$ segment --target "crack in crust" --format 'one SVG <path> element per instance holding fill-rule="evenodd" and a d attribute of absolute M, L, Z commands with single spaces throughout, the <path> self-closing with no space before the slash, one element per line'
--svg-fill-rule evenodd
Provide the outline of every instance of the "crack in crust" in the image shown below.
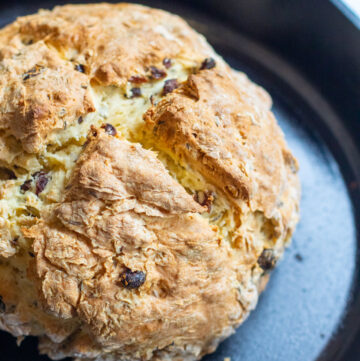
<path fill-rule="evenodd" d="M 229 263 L 226 249 L 217 237 L 216 227 L 212 226 L 196 212 L 206 212 L 168 173 L 152 152 L 98 130 L 95 135 L 90 135 L 85 149 L 79 159 L 63 203 L 58 205 L 46 220 L 32 228 L 27 235 L 34 238 L 34 249 L 36 257 L 36 272 L 41 281 L 41 290 L 46 308 L 59 317 L 66 318 L 77 317 L 88 325 L 101 347 L 110 347 L 121 352 L 122 357 L 137 355 L 148 358 L 150 350 L 160 349 L 174 342 L 180 349 L 188 343 L 201 344 L 205 352 L 209 351 L 214 336 L 242 320 L 243 313 L 232 285 L 236 280 L 236 275 Z M 139 270 L 147 274 L 145 283 L 138 290 L 130 290 L 121 286 L 121 274 L 124 269 Z"/>
<path fill-rule="evenodd" d="M 6 181 L 0 192 L 0 202 L 10 210 L 0 220 L 0 294 L 6 311 L 0 314 L 0 327 L 18 336 L 31 334 L 40 336 L 40 350 L 55 359 L 68 356 L 87 361 L 150 360 L 192 361 L 216 349 L 219 342 L 231 334 L 255 306 L 268 278 L 259 265 L 259 257 L 265 248 L 277 261 L 297 223 L 300 192 L 296 163 L 271 112 L 271 98 L 243 74 L 234 71 L 213 51 L 206 41 L 180 18 L 159 10 L 129 4 L 76 6 L 69 5 L 22 18 L 0 31 L 0 163 L 20 178 Z M 49 171 L 51 180 L 41 195 L 19 187 L 39 171 Z M 142 275 L 133 288 L 124 286 L 123 274 Z M 152 146 L 160 153 L 143 149 Z M 141 142 L 141 146 L 121 137 Z M 164 86 L 173 81 L 170 91 Z"/>
<path fill-rule="evenodd" d="M 6 57 L 0 52 L 2 59 L 0 66 L 0 99 L 1 103 L 0 128 L 8 131 L 22 142 L 24 150 L 28 152 L 39 152 L 46 141 L 49 131 L 62 129 L 76 120 L 83 114 L 94 111 L 95 109 L 88 90 L 89 80 L 87 76 L 74 70 L 72 65 L 60 58 L 57 51 L 48 47 L 41 41 L 20 50 L 10 58 Z"/>
<path fill-rule="evenodd" d="M 149 69 L 153 66 L 162 63 L 163 59 L 177 57 L 194 63 L 201 61 L 211 50 L 204 40 L 200 37 L 180 18 L 162 11 L 135 5 L 121 4 L 116 5 L 99 4 L 88 6 L 69 6 L 57 7 L 52 11 L 42 10 L 37 14 L 20 18 L 0 32 L 0 93 L 1 105 L 0 129 L 9 129 L 14 136 L 21 141 L 25 150 L 29 152 L 39 152 L 45 143 L 49 132 L 70 125 L 82 115 L 95 110 L 89 92 L 90 82 L 102 85 L 115 85 L 123 88 L 132 76 L 143 77 L 148 82 Z"/>
<path fill-rule="evenodd" d="M 245 202 L 253 210 L 264 211 L 266 217 L 271 218 L 276 207 L 288 182 L 286 166 L 291 163 L 296 170 L 296 161 L 288 150 L 281 132 L 269 108 L 270 102 L 262 91 L 234 72 L 213 69 L 201 71 L 197 74 L 190 75 L 187 81 L 179 88 L 147 111 L 144 118 L 157 140 L 160 148 L 167 152 L 175 153 L 177 157 L 182 158 L 232 198 L 235 204 L 241 207 Z M 264 96 L 267 101 L 262 103 Z M 240 88 L 239 82 L 243 83 Z"/>

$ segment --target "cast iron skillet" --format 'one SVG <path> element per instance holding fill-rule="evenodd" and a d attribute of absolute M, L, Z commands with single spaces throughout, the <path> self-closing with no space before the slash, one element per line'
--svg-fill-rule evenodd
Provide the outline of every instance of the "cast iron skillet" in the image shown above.
<path fill-rule="evenodd" d="M 360 185 L 360 40 L 359 23 L 355 17 L 349 18 L 329 1 L 271 0 L 221 0 L 204 0 L 190 1 L 186 7 L 182 2 L 147 1 L 146 4 L 166 9 L 184 15 L 235 68 L 245 71 L 252 79 L 266 88 L 274 99 L 274 111 L 301 166 L 300 174 L 302 185 L 301 221 L 294 236 L 293 242 L 273 275 L 266 291 L 261 297 L 257 308 L 232 337 L 222 343 L 217 352 L 206 357 L 205 361 L 221 361 L 228 356 L 233 361 L 297 361 L 360 360 L 360 352 L 355 343 L 349 348 L 360 323 L 359 243 Z M 18 349 L 13 338 L 5 333 L 0 333 L 1 361 L 32 361 L 49 360 L 44 356 L 39 356 L 36 349 L 36 339 L 28 337 Z M 40 7 L 48 8 L 62 1 L 18 1 L 0 7 L 0 26 L 12 21 L 18 16 L 34 12 Z"/>

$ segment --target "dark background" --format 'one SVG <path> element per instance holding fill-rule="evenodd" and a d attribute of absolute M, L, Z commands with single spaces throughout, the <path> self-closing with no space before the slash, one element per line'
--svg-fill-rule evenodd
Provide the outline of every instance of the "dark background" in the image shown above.
<path fill-rule="evenodd" d="M 299 72 L 328 102 L 342 121 L 344 126 L 351 135 L 357 149 L 360 145 L 360 20 L 348 12 L 339 1 L 315 0 L 195 0 L 185 0 L 181 1 L 168 1 L 169 6 L 173 4 L 186 3 L 188 7 L 193 7 L 200 13 L 207 14 L 270 50 Z M 333 343 L 338 349 L 338 357 L 344 345 L 349 343 L 348 351 L 341 357 L 341 361 L 360 361 L 360 331 L 354 339 L 355 330 L 360 324 L 360 311 L 359 284 L 355 286 L 353 298 L 350 302 L 349 313 L 339 334 L 344 333 L 347 337 L 340 337 L 338 342 Z M 48 1 L 26 1 L 0 2 L 0 18 L 3 23 L 12 21 L 17 12 L 21 13 L 28 7 L 32 13 L 39 7 L 47 7 Z M 11 336 L 2 333 L 0 357 L 0 361 L 15 361 L 4 346 L 13 347 L 14 340 Z M 21 349 L 29 360 L 48 360 L 44 357 L 39 357 L 37 351 L 33 346 L 33 340 L 29 339 L 23 342 Z M 348 187 L 354 204 L 360 204 L 358 174 L 353 174 L 348 177 L 355 179 Z M 359 228 L 360 218 L 358 212 L 359 207 L 354 207 L 359 240 Z M 156 1 L 137 1 L 152 5 L 156 6 Z M 344 160 L 340 153 L 336 160 L 341 164 Z M 57 0 L 58 5 L 65 2 Z M 359 281 L 359 274 L 354 278 Z"/>

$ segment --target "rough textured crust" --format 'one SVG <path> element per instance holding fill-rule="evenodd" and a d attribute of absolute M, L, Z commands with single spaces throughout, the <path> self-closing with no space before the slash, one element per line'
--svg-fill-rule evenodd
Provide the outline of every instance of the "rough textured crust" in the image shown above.
<path fill-rule="evenodd" d="M 10 57 L 5 57 L 1 53 L 2 61 L 0 71 L 0 86 L 1 92 L 0 96 L 1 108 L 0 129 L 7 130 L 22 142 L 25 151 L 32 152 L 37 152 L 46 140 L 48 132 L 57 129 L 62 129 L 68 122 L 72 122 L 84 114 L 95 110 L 88 91 L 89 79 L 83 74 L 75 70 L 73 66 L 61 58 L 57 51 L 46 46 L 43 41 L 39 41 L 18 52 Z"/>
<path fill-rule="evenodd" d="M 149 74 L 147 67 L 160 63 L 165 57 L 202 60 L 203 56 L 194 59 L 194 54 L 206 53 L 208 49 L 204 41 L 179 18 L 158 10 L 154 15 L 154 10 L 144 7 L 125 4 L 111 5 L 99 4 L 77 8 L 69 6 L 55 8 L 54 12 L 42 11 L 36 15 L 21 18 L 3 30 L 0 38 L 1 50 L 0 87 L 3 91 L 0 97 L 2 106 L 0 122 L 0 129 L 8 129 L 18 139 L 22 141 L 25 150 L 29 152 L 37 151 L 46 140 L 47 133 L 52 130 L 63 128 L 64 124 L 74 122 L 81 115 L 94 109 L 87 90 L 89 80 L 104 85 L 124 85 L 131 76 L 145 76 Z M 74 70 L 77 64 L 83 65 L 86 75 Z"/>
<path fill-rule="evenodd" d="M 69 5 L 22 18 L 0 31 L 0 168 L 4 168 L 0 197 L 0 327 L 19 337 L 32 334 L 40 337 L 40 350 L 55 359 L 68 356 L 90 361 L 141 360 L 194 360 L 216 349 L 219 342 L 230 335 L 256 305 L 259 293 L 264 289 L 270 270 L 281 256 L 298 220 L 299 187 L 296 162 L 271 111 L 271 99 L 265 91 L 254 84 L 243 74 L 230 69 L 205 41 L 180 18 L 162 11 L 131 4 Z"/>
<path fill-rule="evenodd" d="M 246 86 L 240 88 L 233 80 L 234 75 L 232 73 L 210 69 L 191 75 L 183 85 L 147 112 L 145 119 L 152 129 L 156 138 L 163 143 L 163 147 L 173 151 L 209 179 L 241 206 L 244 201 L 248 203 L 251 209 L 263 211 L 270 218 L 285 189 L 287 165 L 284 161 L 284 153 L 288 153 L 283 137 L 269 108 L 249 92 Z"/>
<path fill-rule="evenodd" d="M 96 136 L 91 137 L 79 161 L 62 204 L 54 209 L 55 216 L 62 224 L 56 220 L 35 226 L 28 235 L 35 238 L 36 267 L 38 275 L 42 281 L 42 290 L 50 311 L 66 319 L 77 315 L 89 325 L 102 346 L 123 347 L 123 356 L 143 355 L 151 349 L 164 348 L 179 339 L 186 339 L 189 344 L 195 344 L 199 340 L 206 345 L 228 325 L 228 319 L 235 320 L 242 316 L 236 290 L 232 286 L 236 276 L 227 265 L 229 261 L 225 247 L 221 247 L 215 229 L 196 213 L 205 211 L 183 188 L 172 179 L 154 155 L 138 146 L 99 132 Z M 120 275 L 126 268 L 145 272 L 147 281 L 137 292 L 120 286 Z M 119 307 L 117 300 L 128 300 Z M 149 172 L 157 179 L 153 182 Z"/>

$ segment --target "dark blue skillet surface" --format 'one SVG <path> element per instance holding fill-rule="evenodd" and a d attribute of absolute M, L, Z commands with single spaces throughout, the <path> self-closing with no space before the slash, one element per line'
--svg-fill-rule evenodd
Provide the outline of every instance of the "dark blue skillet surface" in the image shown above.
<path fill-rule="evenodd" d="M 257 308 L 233 336 L 224 342 L 216 353 L 206 357 L 205 361 L 221 361 L 228 356 L 233 361 L 323 361 L 328 360 L 359 361 L 360 356 L 353 345 L 346 356 L 341 357 L 355 333 L 360 323 L 359 300 L 359 233 L 359 193 L 360 189 L 359 122 L 348 126 L 354 111 L 360 114 L 359 97 L 351 99 L 351 92 L 340 82 L 338 91 L 343 93 L 348 113 L 338 114 L 342 104 L 336 103 L 337 112 L 333 111 L 334 94 L 326 94 L 293 67 L 273 52 L 247 38 L 243 29 L 242 34 L 231 31 L 230 21 L 221 23 L 177 3 L 161 3 L 148 0 L 147 4 L 171 10 L 187 17 L 195 28 L 206 35 L 218 52 L 224 56 L 233 67 L 245 71 L 251 78 L 269 91 L 274 101 L 274 111 L 285 134 L 289 144 L 299 161 L 302 186 L 301 219 L 293 240 L 282 261 L 273 273 L 267 289 L 261 297 Z M 39 361 L 48 359 L 37 354 L 35 340 L 30 338 L 18 349 L 13 338 L 4 333 L 0 333 L 0 361 Z M 32 4 L 21 2 L 3 8 L 0 14 L 1 25 L 10 22 L 17 16 L 36 11 L 38 7 L 51 7 L 54 1 L 44 3 L 36 2 Z M 353 87 L 359 89 L 359 74 L 349 73 L 349 80 L 354 82 Z M 263 16 L 259 9 L 259 2 L 255 0 L 253 10 Z M 330 13 L 334 11 L 343 16 L 331 3 Z M 355 68 L 352 63 L 348 70 L 353 72 Z M 214 6 L 215 1 L 209 1 L 209 7 Z M 335 74 L 329 72 L 329 82 Z M 357 43 L 360 48 L 360 32 Z M 250 25 L 249 32 L 255 37 Z M 224 12 L 219 7 L 219 15 Z M 339 72 L 347 72 L 342 67 Z M 228 2 L 222 1 L 222 7 Z M 277 24 L 269 24 L 269 28 Z"/>

